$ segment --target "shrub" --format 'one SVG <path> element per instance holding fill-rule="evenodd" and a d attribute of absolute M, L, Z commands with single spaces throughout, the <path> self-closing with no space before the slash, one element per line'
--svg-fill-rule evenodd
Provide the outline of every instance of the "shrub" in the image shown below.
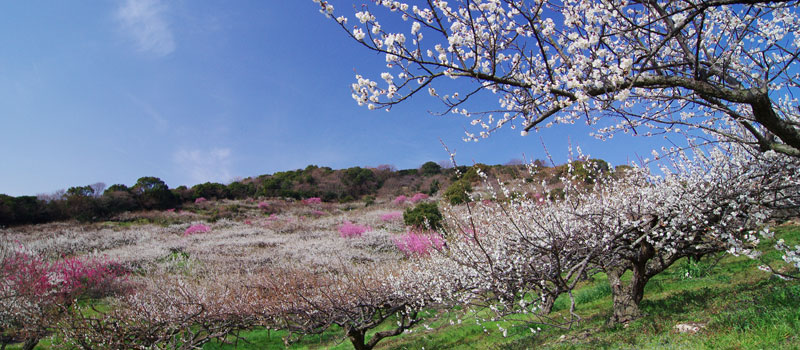
<path fill-rule="evenodd" d="M 409 226 L 417 228 L 429 228 L 433 230 L 441 228 L 443 217 L 436 203 L 419 203 L 413 208 L 406 209 L 403 214 L 404 223 Z"/>
<path fill-rule="evenodd" d="M 191 235 L 197 233 L 204 233 L 210 231 L 210 229 L 207 225 L 203 224 L 194 224 L 187 228 L 184 233 L 184 236 Z"/>
<path fill-rule="evenodd" d="M 441 171 L 441 166 L 434 162 L 431 161 L 424 163 L 421 167 L 419 172 L 424 176 L 429 176 L 439 174 Z"/>
<path fill-rule="evenodd" d="M 371 230 L 370 226 L 365 226 L 354 224 L 346 220 L 339 228 L 340 236 L 344 238 L 348 238 L 359 237 L 364 233 Z"/>
<path fill-rule="evenodd" d="M 551 190 L 547 193 L 547 195 L 548 199 L 552 201 L 565 199 L 566 194 L 563 188 L 555 188 Z"/>
<path fill-rule="evenodd" d="M 370 206 L 375 204 L 376 197 L 372 195 L 368 195 L 364 197 L 365 206 Z"/>
<path fill-rule="evenodd" d="M 407 256 L 426 256 L 430 253 L 432 249 L 440 249 L 444 246 L 444 242 L 440 235 L 436 232 L 426 233 L 419 233 L 411 231 L 394 240 L 396 247 Z"/>
<path fill-rule="evenodd" d="M 451 205 L 456 205 L 469 202 L 470 201 L 469 194 L 473 191 L 471 186 L 469 182 L 463 179 L 461 179 L 452 183 L 445 191 L 443 195 L 444 199 L 448 201 Z"/>
<path fill-rule="evenodd" d="M 440 188 L 440 184 L 438 180 L 434 179 L 431 183 L 429 187 L 428 193 L 429 195 L 433 195 L 438 192 Z"/>

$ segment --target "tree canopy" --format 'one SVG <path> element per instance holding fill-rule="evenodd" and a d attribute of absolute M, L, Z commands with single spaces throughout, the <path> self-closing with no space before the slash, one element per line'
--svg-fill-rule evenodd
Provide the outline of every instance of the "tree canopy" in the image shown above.
<path fill-rule="evenodd" d="M 352 88 L 354 100 L 371 108 L 390 108 L 421 92 L 439 98 L 446 113 L 468 116 L 476 130 L 466 132 L 466 140 L 484 138 L 505 125 L 523 133 L 557 124 L 587 123 L 595 127 L 594 137 L 606 139 L 620 132 L 650 135 L 658 133 L 687 133 L 696 137 L 702 131 L 794 156 L 800 156 L 800 111 L 796 97 L 798 78 L 796 65 L 800 51 L 798 1 L 691 0 L 687 1 L 625 0 L 558 1 L 546 0 L 488 0 L 452 1 L 430 0 L 418 5 L 382 0 L 375 7 L 357 6 L 354 20 L 335 12 L 331 1 L 313 0 L 321 5 L 321 13 L 334 19 L 347 34 L 368 49 L 385 55 L 386 70 L 377 81 L 358 74 Z M 471 111 L 470 99 L 488 93 L 497 97 L 497 107 Z M 752 139 L 724 132 L 734 125 L 747 129 Z M 460 80 L 454 84 L 441 81 Z"/>

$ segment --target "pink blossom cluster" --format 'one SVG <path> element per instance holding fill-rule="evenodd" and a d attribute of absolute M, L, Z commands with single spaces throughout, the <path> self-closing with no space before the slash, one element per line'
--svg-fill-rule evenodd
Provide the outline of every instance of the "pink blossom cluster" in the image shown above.
<path fill-rule="evenodd" d="M 426 199 L 430 197 L 426 194 L 422 193 L 416 193 L 416 194 L 412 196 L 409 200 L 413 203 L 417 203 L 418 202 Z"/>
<path fill-rule="evenodd" d="M 11 254 L 0 263 L 5 274 L 3 284 L 7 284 L 19 295 L 30 295 L 42 297 L 53 295 L 72 298 L 90 292 L 97 292 L 110 286 L 110 282 L 126 274 L 120 266 L 115 262 L 104 259 L 95 259 L 83 260 L 76 257 L 67 258 L 56 262 L 49 262 L 36 255 L 18 251 Z"/>
<path fill-rule="evenodd" d="M 277 214 L 272 213 L 274 214 L 271 214 L 267 219 L 267 220 L 272 221 L 277 221 L 279 219 L 277 215 Z"/>
<path fill-rule="evenodd" d="M 210 227 L 204 224 L 194 224 L 187 228 L 184 233 L 184 236 L 186 236 L 198 233 L 204 233 L 210 231 Z"/>
<path fill-rule="evenodd" d="M 327 214 L 326 212 L 319 210 L 315 210 L 311 213 L 314 214 L 316 216 L 323 216 Z"/>
<path fill-rule="evenodd" d="M 203 197 L 198 197 L 200 198 L 195 199 L 195 204 L 199 204 L 203 203 L 207 201 L 207 199 Z"/>
<path fill-rule="evenodd" d="M 268 209 L 270 204 L 265 201 L 262 201 L 258 203 L 258 208 L 261 209 Z"/>
<path fill-rule="evenodd" d="M 389 222 L 398 220 L 402 219 L 403 215 L 402 212 L 389 212 L 391 213 L 382 214 L 380 217 L 381 220 L 385 222 Z"/>
<path fill-rule="evenodd" d="M 440 235 L 436 232 L 426 233 L 421 233 L 410 231 L 402 236 L 394 240 L 395 244 L 399 250 L 407 256 L 426 256 L 434 249 L 438 250 L 444 246 L 444 242 Z"/>
<path fill-rule="evenodd" d="M 341 237 L 346 238 L 360 237 L 362 234 L 371 230 L 370 226 L 354 224 L 346 220 L 339 228 L 339 232 Z"/>
<path fill-rule="evenodd" d="M 400 195 L 395 198 L 393 202 L 396 204 L 404 204 L 407 200 L 408 198 L 404 195 Z"/>
<path fill-rule="evenodd" d="M 317 197 L 313 197 L 309 198 L 302 200 L 302 203 L 307 205 L 316 204 L 321 204 L 322 202 L 321 198 Z"/>

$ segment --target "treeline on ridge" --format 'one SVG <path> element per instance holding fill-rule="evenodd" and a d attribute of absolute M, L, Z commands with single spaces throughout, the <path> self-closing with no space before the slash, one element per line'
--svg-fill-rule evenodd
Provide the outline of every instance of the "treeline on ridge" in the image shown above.
<path fill-rule="evenodd" d="M 162 180 L 157 177 L 142 177 L 132 186 L 115 184 L 106 188 L 103 183 L 75 187 L 49 194 L 16 197 L 0 194 L 0 226 L 41 223 L 72 219 L 87 222 L 112 219 L 116 215 L 128 211 L 180 209 L 185 203 L 193 203 L 200 198 L 210 200 L 260 198 L 275 198 L 300 199 L 318 197 L 325 202 L 349 202 L 357 200 L 371 201 L 378 197 L 387 197 L 421 192 L 432 195 L 444 188 L 444 198 L 455 205 L 467 201 L 467 193 L 472 191 L 472 185 L 480 180 L 476 173 L 479 169 L 496 178 L 506 180 L 524 178 L 528 181 L 533 181 L 523 164 L 513 164 L 489 166 L 480 163 L 470 167 L 445 168 L 434 162 L 426 162 L 420 168 L 399 170 L 390 165 L 383 165 L 372 168 L 353 167 L 339 170 L 311 165 L 305 168 L 238 180 L 227 184 L 207 182 L 190 187 L 182 186 L 171 188 Z M 566 164 L 542 173 L 548 182 L 555 181 L 565 172 Z M 591 160 L 594 169 L 607 170 L 608 164 L 601 160 Z M 588 184 L 594 175 L 585 171 L 583 175 Z M 541 168 L 545 162 L 535 161 Z M 577 162 L 579 169 L 583 169 L 582 162 Z"/>

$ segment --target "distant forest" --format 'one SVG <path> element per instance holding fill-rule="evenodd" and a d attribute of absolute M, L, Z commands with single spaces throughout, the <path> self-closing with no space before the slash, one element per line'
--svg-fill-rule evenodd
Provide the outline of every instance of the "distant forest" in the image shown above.
<path fill-rule="evenodd" d="M 188 204 L 206 200 L 238 200 L 252 198 L 281 198 L 292 199 L 319 198 L 325 202 L 350 202 L 360 200 L 371 202 L 377 197 L 385 197 L 419 193 L 433 195 L 444 189 L 443 197 L 455 205 L 467 200 L 467 193 L 472 191 L 472 184 L 479 181 L 478 169 L 495 178 L 533 180 L 524 165 L 519 162 L 490 166 L 483 164 L 446 168 L 434 162 L 427 162 L 417 169 L 398 170 L 392 165 L 383 165 L 372 168 L 353 167 L 339 170 L 311 165 L 301 169 L 248 178 L 226 184 L 208 182 L 190 187 L 182 186 L 171 188 L 158 177 L 141 177 L 131 186 L 116 184 L 107 187 L 102 183 L 73 187 L 50 194 L 16 197 L 0 194 L 0 226 L 41 223 L 73 219 L 84 222 L 111 220 L 117 215 L 126 211 L 179 209 Z M 566 166 L 551 168 L 546 177 L 555 183 Z M 608 165 L 603 160 L 589 160 L 593 165 L 590 169 L 608 170 Z M 591 182 L 593 175 L 584 170 L 585 181 Z M 535 165 L 544 169 L 544 161 L 536 160 Z M 583 162 L 574 162 L 581 170 Z"/>

